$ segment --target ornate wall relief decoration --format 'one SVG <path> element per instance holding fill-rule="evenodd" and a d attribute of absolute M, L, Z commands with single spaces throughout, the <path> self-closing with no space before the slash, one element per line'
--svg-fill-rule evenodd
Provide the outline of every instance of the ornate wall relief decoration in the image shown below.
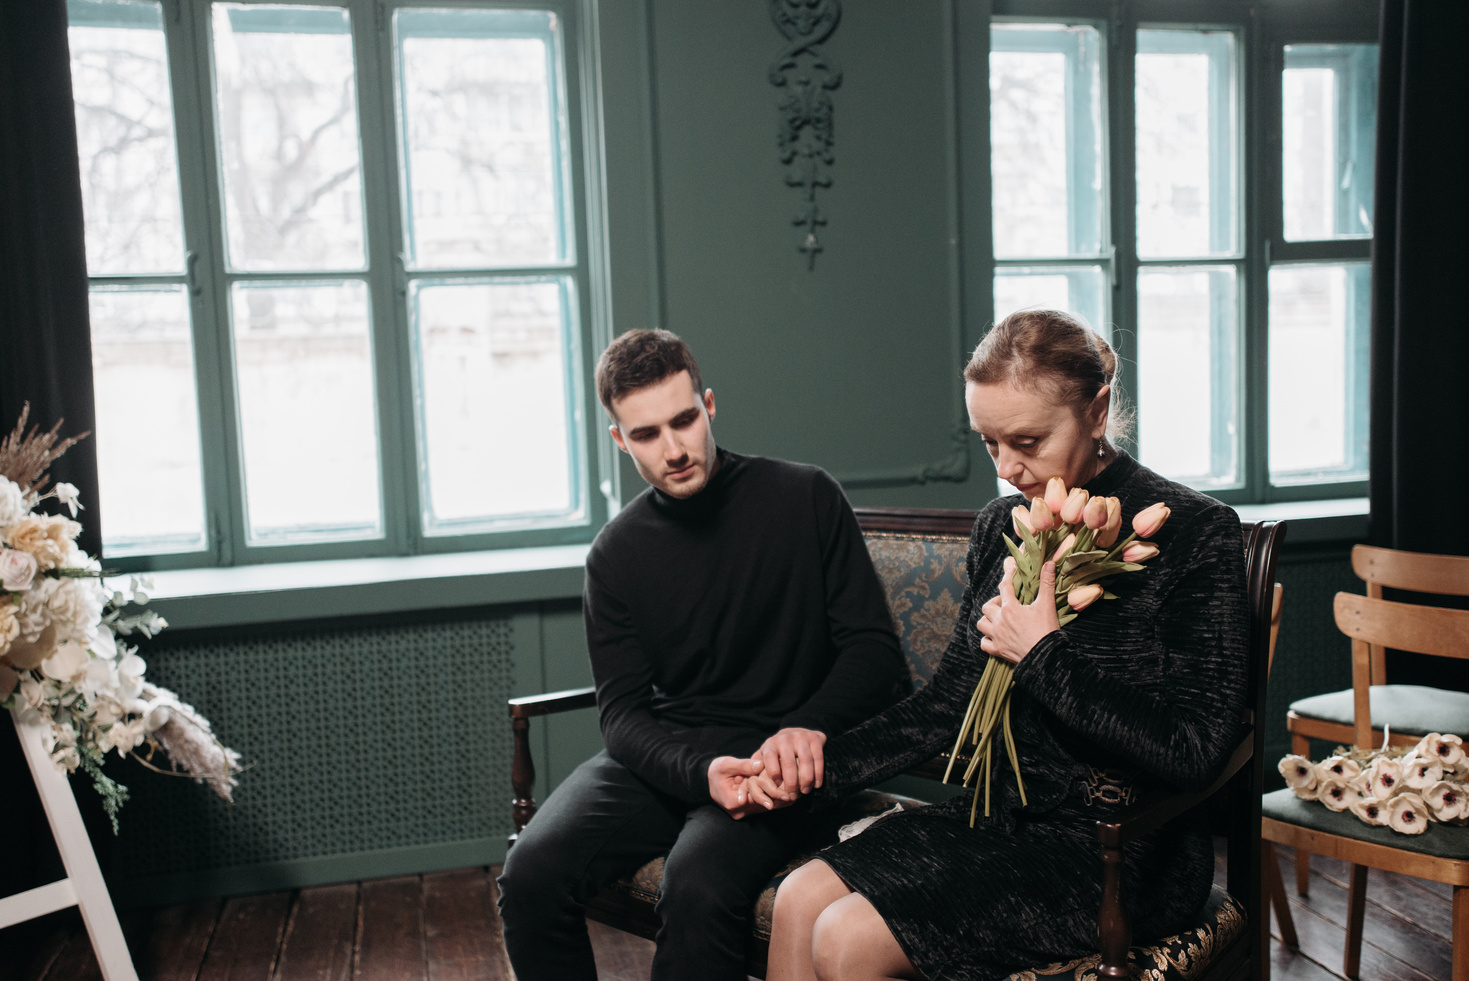
<path fill-rule="evenodd" d="M 769 67 L 770 83 L 787 91 L 778 105 L 782 116 L 778 140 L 781 163 L 786 165 L 785 183 L 800 189 L 804 207 L 793 217 L 793 224 L 804 229 L 804 236 L 797 249 L 808 256 L 808 268 L 813 269 L 816 256 L 822 249 L 816 230 L 827 223 L 816 202 L 817 189 L 831 186 L 831 178 L 826 170 L 833 162 L 833 105 L 830 92 L 839 86 L 843 77 L 839 66 L 819 48 L 834 32 L 841 15 L 840 0 L 770 0 L 771 18 L 788 42 Z"/>

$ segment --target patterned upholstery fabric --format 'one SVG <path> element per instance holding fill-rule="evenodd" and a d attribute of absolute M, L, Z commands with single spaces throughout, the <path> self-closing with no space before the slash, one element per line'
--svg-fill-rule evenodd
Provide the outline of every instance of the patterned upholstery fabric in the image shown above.
<path fill-rule="evenodd" d="M 949 642 L 967 583 L 966 569 L 967 537 L 912 533 L 866 532 L 865 538 L 878 575 L 885 588 L 894 623 L 915 687 L 920 687 L 929 681 Z"/>
<path fill-rule="evenodd" d="M 1134 946 L 1129 952 L 1129 964 L 1135 981 L 1188 981 L 1208 966 L 1215 952 L 1226 947 L 1243 934 L 1246 924 L 1245 910 L 1221 888 L 1215 887 L 1196 926 L 1192 929 L 1145 946 Z M 1046 978 L 1069 979 L 1076 981 L 1101 981 L 1098 969 L 1101 954 L 1094 954 L 1085 958 L 1012 974 L 1008 981 L 1039 981 Z"/>

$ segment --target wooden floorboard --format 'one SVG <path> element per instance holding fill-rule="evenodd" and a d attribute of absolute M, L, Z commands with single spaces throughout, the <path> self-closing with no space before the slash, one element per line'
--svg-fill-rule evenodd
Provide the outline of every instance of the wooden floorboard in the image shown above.
<path fill-rule="evenodd" d="M 358 884 L 353 883 L 304 889 L 299 892 L 285 932 L 275 973 L 275 981 L 351 981 L 358 914 Z"/>
<path fill-rule="evenodd" d="M 127 912 L 121 919 L 142 981 L 512 981 L 496 905 L 495 869 L 478 868 Z M 1370 876 L 1360 981 L 1450 981 L 1449 894 L 1420 880 L 1373 871 Z M 1287 949 L 1276 937 L 1271 950 L 1272 981 L 1341 981 L 1348 866 L 1315 857 L 1309 897 L 1295 896 L 1292 852 L 1278 849 L 1301 947 Z M 0 931 L 0 981 L 94 981 L 100 977 L 78 914 L 69 911 Z M 589 929 L 601 981 L 648 981 L 654 949 L 653 943 L 592 922 Z"/>
<path fill-rule="evenodd" d="M 426 981 L 427 972 L 421 880 L 418 876 L 407 876 L 362 883 L 354 967 L 354 981 Z"/>
<path fill-rule="evenodd" d="M 294 896 L 290 891 L 229 899 L 224 905 L 219 921 L 198 975 L 198 981 L 269 981 L 276 963 L 281 939 Z"/>
<path fill-rule="evenodd" d="M 508 960 L 497 932 L 492 934 L 488 922 L 493 915 L 498 920 L 493 900 L 493 885 L 484 867 L 424 875 L 423 880 L 424 912 L 428 981 L 508 981 L 510 973 Z"/>

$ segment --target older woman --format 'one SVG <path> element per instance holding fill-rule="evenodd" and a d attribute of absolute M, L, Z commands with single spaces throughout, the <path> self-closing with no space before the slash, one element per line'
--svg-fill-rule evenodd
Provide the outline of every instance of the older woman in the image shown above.
<path fill-rule="evenodd" d="M 1107 439 L 1117 361 L 1107 342 L 1074 317 L 1055 311 L 1023 311 L 997 323 L 976 350 L 965 372 L 969 415 L 1003 478 L 1028 499 L 1042 495 L 1049 477 L 1121 500 L 1125 527 L 1135 513 L 1161 499 L 1173 514 L 1156 538 L 1162 555 L 1112 587 L 1120 599 L 1095 605 L 1062 629 L 1044 591 L 1055 570 L 1043 570 L 1042 596 L 1028 607 L 998 593 L 1013 496 L 991 501 L 974 524 L 967 557 L 968 586 L 949 647 L 930 685 L 826 745 L 823 785 L 812 794 L 818 807 L 888 778 L 950 747 L 986 661 L 995 656 L 1015 664 L 1011 716 L 1029 804 L 1022 807 L 1009 763 L 998 756 L 992 792 L 998 804 L 969 827 L 969 795 L 886 818 L 791 874 L 778 892 L 769 961 L 771 981 L 886 978 L 987 979 L 1096 950 L 1102 871 L 1095 844 L 1095 822 L 1152 783 L 1201 789 L 1222 769 L 1240 718 L 1248 627 L 1243 548 L 1238 517 L 1225 505 L 1145 469 Z M 1186 819 L 1161 829 L 1125 852 L 1124 884 L 1137 937 L 1163 936 L 1191 921 L 1208 897 L 1213 857 L 1207 832 Z"/>

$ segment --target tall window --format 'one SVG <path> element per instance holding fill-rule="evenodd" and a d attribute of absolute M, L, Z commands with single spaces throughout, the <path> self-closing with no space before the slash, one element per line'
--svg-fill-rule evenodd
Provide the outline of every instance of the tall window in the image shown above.
<path fill-rule="evenodd" d="M 1122 385 L 1139 410 L 1132 446 L 1143 461 L 1161 473 L 1236 502 L 1361 494 L 1366 472 L 1366 334 L 1377 45 L 1347 40 L 1318 43 L 1315 38 L 1368 33 L 1376 22 L 1310 25 L 1311 43 L 1293 43 L 1286 28 L 1253 25 L 1244 5 L 1220 4 L 1224 22 L 1205 25 L 1142 22 L 1122 3 L 1116 21 L 1054 19 L 1054 3 L 1044 16 L 1026 17 L 1027 0 L 1006 0 L 988 32 L 994 316 L 1035 305 L 1076 311 L 1113 342 L 1123 357 Z M 1252 211 L 1245 187 L 1257 191 L 1261 207 Z"/>
<path fill-rule="evenodd" d="M 428 7 L 353 1 L 333 6 L 191 1 L 169 10 L 146 0 L 69 0 L 70 40 L 86 216 L 105 549 L 153 566 L 415 552 L 585 538 L 603 503 L 591 495 L 581 350 L 589 321 L 586 223 L 578 217 L 574 175 L 582 173 L 568 11 L 561 5 Z"/>

